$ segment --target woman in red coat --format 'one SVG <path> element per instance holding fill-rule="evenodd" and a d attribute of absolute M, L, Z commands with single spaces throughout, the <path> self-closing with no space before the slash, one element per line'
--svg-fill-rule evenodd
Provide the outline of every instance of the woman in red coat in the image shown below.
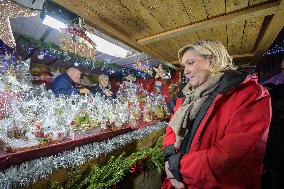
<path fill-rule="evenodd" d="M 260 180 L 262 164 L 271 116 L 271 111 L 270 98 L 267 90 L 257 83 L 256 78 L 247 76 L 236 71 L 231 57 L 225 48 L 220 42 L 205 40 L 184 46 L 178 53 L 181 64 L 184 65 L 184 73 L 189 81 L 183 90 L 185 97 L 182 102 L 178 101 L 176 111 L 171 120 L 167 128 L 163 146 L 165 159 L 165 166 L 167 177 L 162 186 L 163 189 L 178 188 L 206 188 L 204 189 L 217 188 L 244 189 L 249 188 L 260 188 Z"/>

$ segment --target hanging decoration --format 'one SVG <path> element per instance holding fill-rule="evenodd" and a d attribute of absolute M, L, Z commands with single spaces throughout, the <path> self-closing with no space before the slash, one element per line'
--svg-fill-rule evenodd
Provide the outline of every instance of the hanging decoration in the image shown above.
<path fill-rule="evenodd" d="M 68 27 L 65 31 L 65 32 L 60 33 L 60 48 L 64 51 L 70 52 L 80 56 L 83 57 L 90 59 L 94 61 L 96 60 L 96 53 L 95 44 L 86 34 L 82 29 L 79 29 L 75 27 Z"/>
<path fill-rule="evenodd" d="M 135 63 L 134 61 L 133 68 L 135 68 L 135 69 L 148 74 L 151 75 L 153 74 L 153 69 L 150 67 L 144 64 L 143 63 L 143 62 L 138 59 Z M 148 63 L 148 60 L 147 61 Z"/>
<path fill-rule="evenodd" d="M 167 71 L 163 69 L 162 65 L 160 64 L 158 68 L 152 68 L 155 70 L 156 74 L 155 78 L 159 78 L 159 77 L 163 79 L 167 80 L 171 79 L 171 75 L 169 70 L 167 73 Z"/>
<path fill-rule="evenodd" d="M 15 40 L 13 35 L 10 23 L 10 18 L 22 17 L 26 17 L 35 16 L 36 14 L 37 13 L 28 8 L 14 1 L 8 0 L 1 0 L 0 3 L 0 38 L 4 43 L 13 48 L 16 46 Z"/>
<path fill-rule="evenodd" d="M 89 43 L 89 45 L 95 46 L 96 44 L 95 45 L 94 41 L 91 40 L 83 30 L 86 30 L 84 29 L 78 29 L 78 25 L 76 28 L 76 26 L 70 27 L 72 26 L 68 27 L 65 31 L 76 36 L 80 36 L 79 37 L 84 39 L 85 40 Z"/>

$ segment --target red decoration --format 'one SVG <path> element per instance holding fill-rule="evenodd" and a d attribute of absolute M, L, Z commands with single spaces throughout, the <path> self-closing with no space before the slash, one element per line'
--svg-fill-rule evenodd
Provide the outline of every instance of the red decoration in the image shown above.
<path fill-rule="evenodd" d="M 71 34 L 76 35 L 86 40 L 91 44 L 94 46 L 95 44 L 86 34 L 85 32 L 79 29 L 72 27 L 68 27 L 66 30 L 67 32 Z"/>
<path fill-rule="evenodd" d="M 170 81 L 165 81 L 161 79 L 138 79 L 136 83 L 136 84 L 141 86 L 146 90 L 152 92 L 154 92 L 155 81 L 161 81 L 163 83 L 162 86 L 162 96 L 163 94 L 166 98 L 166 101 L 167 103 L 170 98 L 170 96 L 168 90 L 169 85 L 175 83 L 179 83 L 180 81 L 180 73 L 181 72 L 177 71 L 172 74 L 172 77 Z"/>
<path fill-rule="evenodd" d="M 131 165 L 130 169 L 130 173 L 135 174 L 137 170 L 136 164 L 132 164 L 134 165 Z"/>
<path fill-rule="evenodd" d="M 135 164 L 131 165 L 130 169 L 130 173 L 133 175 L 138 175 L 145 170 L 145 166 L 144 163 L 152 158 L 149 156 L 145 157 L 144 159 L 138 160 Z"/>

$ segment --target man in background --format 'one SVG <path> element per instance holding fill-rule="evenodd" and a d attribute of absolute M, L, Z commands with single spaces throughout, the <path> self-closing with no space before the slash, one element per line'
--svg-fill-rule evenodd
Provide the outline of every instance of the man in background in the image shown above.
<path fill-rule="evenodd" d="M 71 67 L 66 70 L 66 73 L 64 73 L 58 76 L 52 81 L 51 85 L 51 89 L 53 92 L 57 97 L 60 95 L 66 95 L 85 94 L 89 94 L 89 90 L 85 88 L 84 89 L 80 89 L 75 85 L 80 83 L 81 71 L 78 69 L 74 67 Z"/>
<path fill-rule="evenodd" d="M 108 98 L 116 98 L 116 94 L 113 92 L 109 83 L 109 77 L 107 75 L 101 74 L 98 76 L 98 80 L 99 84 L 97 86 L 90 88 L 90 92 L 91 91 L 93 95 L 100 95 L 107 99 Z"/>

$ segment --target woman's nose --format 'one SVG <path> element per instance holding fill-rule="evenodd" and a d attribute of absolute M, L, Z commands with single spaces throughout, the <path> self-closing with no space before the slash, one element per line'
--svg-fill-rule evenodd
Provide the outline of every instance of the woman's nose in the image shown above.
<path fill-rule="evenodd" d="M 186 67 L 184 69 L 184 75 L 189 74 L 190 73 L 190 69 Z"/>

